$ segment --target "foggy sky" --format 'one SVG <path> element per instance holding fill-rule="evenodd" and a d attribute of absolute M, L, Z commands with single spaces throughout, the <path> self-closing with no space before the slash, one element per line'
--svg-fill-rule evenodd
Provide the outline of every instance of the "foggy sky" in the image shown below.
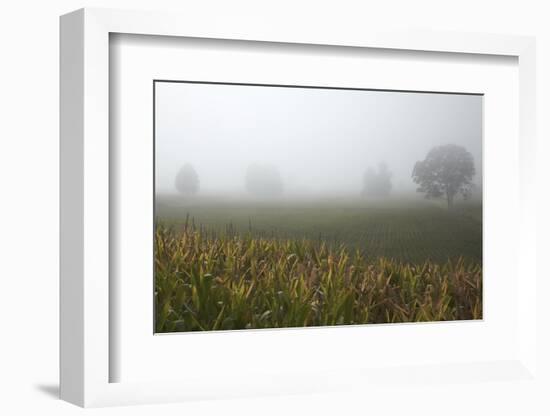
<path fill-rule="evenodd" d="M 156 192 L 175 192 L 174 181 L 177 172 L 184 163 L 192 163 L 199 176 L 201 193 L 236 193 L 245 191 L 244 179 L 247 166 L 253 163 L 277 165 L 283 179 L 286 195 L 344 192 L 357 194 L 361 191 L 364 172 L 370 166 L 376 167 L 380 162 L 386 162 L 393 175 L 394 192 L 415 190 L 416 186 L 410 177 L 415 162 L 423 159 L 433 146 L 451 143 L 463 146 L 474 155 L 476 170 L 475 183 L 481 183 L 482 125 L 482 96 L 435 94 L 248 86 L 194 84 L 156 82 Z"/>

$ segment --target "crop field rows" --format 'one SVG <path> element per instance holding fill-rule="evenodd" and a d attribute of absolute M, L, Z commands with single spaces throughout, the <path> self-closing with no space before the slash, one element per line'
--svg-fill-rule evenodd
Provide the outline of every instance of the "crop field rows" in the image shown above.
<path fill-rule="evenodd" d="M 462 257 L 467 261 L 482 263 L 482 239 L 481 208 L 479 204 L 465 204 L 457 208 L 456 212 L 450 212 L 445 208 L 422 200 L 405 203 L 398 201 L 367 203 L 363 201 L 351 201 L 347 203 L 322 202 L 314 204 L 285 204 L 275 205 L 244 203 L 227 203 L 199 202 L 193 205 L 179 206 L 172 201 L 172 205 L 160 203 L 157 209 L 159 217 L 166 223 L 180 230 L 187 220 L 198 226 L 203 225 L 209 230 L 228 231 L 243 235 L 249 233 L 262 238 L 301 239 L 323 242 L 333 247 L 344 245 L 351 251 L 360 250 L 365 257 L 373 259 L 383 257 L 405 262 L 417 263 L 428 259 L 439 263 Z"/>
<path fill-rule="evenodd" d="M 463 205 L 453 212 L 423 201 L 408 203 L 356 203 L 284 204 L 278 205 L 202 201 L 182 206 L 172 202 L 158 205 L 155 239 L 155 276 L 156 328 L 158 332 L 314 326 L 327 325 L 481 319 L 482 309 L 481 221 L 480 205 Z"/>
<path fill-rule="evenodd" d="M 334 249 L 322 243 L 318 245 L 307 240 L 283 240 L 240 235 L 210 234 L 189 224 L 180 232 L 159 224 L 155 236 L 155 276 L 156 332 L 167 332 L 292 327 L 476 319 L 482 319 L 482 273 L 480 264 L 467 264 L 461 259 L 441 264 L 426 261 L 420 264 L 405 264 L 381 258 L 371 262 L 359 254 L 353 255 L 344 247 Z"/>

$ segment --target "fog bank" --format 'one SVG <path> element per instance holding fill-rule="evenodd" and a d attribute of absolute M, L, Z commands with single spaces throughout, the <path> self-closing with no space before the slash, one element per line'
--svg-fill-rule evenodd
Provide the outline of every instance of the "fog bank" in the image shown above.
<path fill-rule="evenodd" d="M 250 165 L 274 166 L 280 174 L 285 195 L 359 194 L 363 186 L 363 177 L 367 169 L 385 161 L 392 174 L 392 193 L 415 191 L 416 186 L 410 178 L 415 162 L 424 158 L 429 150 L 435 146 L 451 143 L 465 147 L 473 155 L 476 171 L 474 183 L 481 184 L 482 126 L 482 96 L 464 95 L 341 90 L 156 82 L 156 115 L 155 148 L 156 188 L 158 193 L 175 193 L 175 176 L 185 163 L 191 164 L 197 172 L 201 194 L 239 194 L 246 191 L 245 176 Z"/>

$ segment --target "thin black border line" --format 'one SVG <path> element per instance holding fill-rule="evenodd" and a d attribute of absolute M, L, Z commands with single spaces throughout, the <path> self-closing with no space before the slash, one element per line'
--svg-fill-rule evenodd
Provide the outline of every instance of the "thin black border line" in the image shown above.
<path fill-rule="evenodd" d="M 384 92 L 405 93 L 428 94 L 451 95 L 485 96 L 485 93 L 464 92 L 442 91 L 409 90 L 401 89 L 386 89 L 351 87 L 320 86 L 316 85 L 303 85 L 281 84 L 255 83 L 226 82 L 210 81 L 173 80 L 167 79 L 153 79 L 153 84 L 157 83 L 176 83 L 191 84 L 214 85 L 242 86 L 259 87 L 285 88 L 304 89 L 344 90 L 351 91 L 363 91 Z"/>
<path fill-rule="evenodd" d="M 152 93 L 153 99 L 152 123 L 153 135 L 152 151 L 153 155 L 153 185 L 152 183 L 153 197 L 152 199 L 153 203 L 153 236 L 152 240 L 153 246 L 153 268 L 152 272 L 153 280 L 153 288 L 152 292 L 153 302 L 153 321 L 152 319 L 153 327 L 153 335 L 156 335 L 157 306 L 156 295 L 156 241 L 157 219 L 156 206 L 156 81 L 153 79 L 153 89 Z"/>
<path fill-rule="evenodd" d="M 156 208 L 156 83 L 162 83 L 191 84 L 210 85 L 220 85 L 239 86 L 262 87 L 305 89 L 336 90 L 405 93 L 447 95 L 470 96 L 479 96 L 484 97 L 485 93 L 452 92 L 411 90 L 385 89 L 350 87 L 315 86 L 284 84 L 243 83 L 233 82 L 201 81 L 158 79 L 153 79 L 153 109 L 152 113 L 153 118 L 152 122 L 153 136 L 152 150 L 153 156 L 153 199 L 153 269 L 152 273 L 153 279 L 153 335 L 162 334 L 167 334 L 163 332 L 156 332 L 156 298 L 155 291 L 156 279 L 155 268 L 156 248 L 155 241 L 157 221 Z M 479 320 L 467 320 L 464 322 L 474 322 Z M 484 295 L 482 292 L 482 312 Z M 482 248 L 482 265 L 483 263 L 483 246 Z M 482 231 L 482 245 L 483 243 L 483 229 Z M 428 323 L 441 322 L 441 320 Z M 483 314 L 480 320 L 483 322 Z M 213 331 L 203 331 L 206 332 L 215 332 Z M 457 322 L 463 322 L 462 319 Z M 482 122 L 484 120 L 482 114 Z M 482 210 L 484 204 L 482 202 Z M 302 326 L 298 328 L 304 329 Z M 482 134 L 482 141 L 484 136 Z"/>

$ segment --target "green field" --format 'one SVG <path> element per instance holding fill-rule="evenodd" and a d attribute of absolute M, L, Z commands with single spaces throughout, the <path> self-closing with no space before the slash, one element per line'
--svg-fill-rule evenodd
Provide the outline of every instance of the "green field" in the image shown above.
<path fill-rule="evenodd" d="M 376 201 L 352 200 L 319 200 L 284 202 L 197 198 L 190 201 L 166 197 L 157 199 L 155 241 L 155 324 L 157 332 L 167 332 L 267 328 L 476 319 L 482 319 L 482 242 L 481 205 L 470 202 L 457 205 L 451 212 L 439 204 L 417 199 Z"/>
<path fill-rule="evenodd" d="M 368 260 L 383 257 L 404 262 L 417 263 L 429 260 L 441 263 L 461 257 L 468 261 L 481 263 L 482 253 L 482 239 L 481 204 L 473 202 L 458 203 L 454 210 L 449 211 L 445 205 L 421 199 L 395 199 L 383 201 L 367 201 L 360 199 L 322 199 L 287 202 L 266 201 L 262 202 L 215 199 L 204 198 L 185 201 L 175 197 L 162 197 L 157 200 L 157 217 L 165 224 L 180 230 L 187 221 L 211 231 L 222 232 L 232 232 L 236 234 L 281 239 L 305 239 L 324 243 L 337 247 L 343 244 L 351 251 L 359 250 Z"/>

